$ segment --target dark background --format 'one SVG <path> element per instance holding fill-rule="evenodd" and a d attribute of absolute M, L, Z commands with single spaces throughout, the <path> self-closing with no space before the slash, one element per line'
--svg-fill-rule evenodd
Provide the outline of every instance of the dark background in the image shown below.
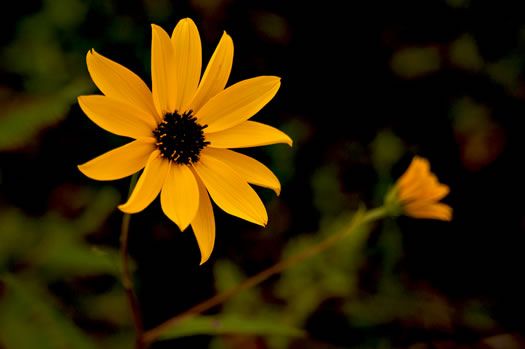
<path fill-rule="evenodd" d="M 127 195 L 129 179 L 99 183 L 82 176 L 76 166 L 126 141 L 91 124 L 76 102 L 77 95 L 99 93 L 87 74 L 85 55 L 90 48 L 136 72 L 150 86 L 151 22 L 162 26 L 169 34 L 180 18 L 191 17 L 202 35 L 204 67 L 225 29 L 232 36 L 236 50 L 229 84 L 258 75 L 277 75 L 283 79 L 279 93 L 254 119 L 282 129 L 294 139 L 294 148 L 277 145 L 243 151 L 268 165 L 282 181 L 280 197 L 265 189 L 257 189 L 268 209 L 269 225 L 263 229 L 214 209 L 217 223 L 216 245 L 210 260 L 201 267 L 198 247 L 190 229 L 182 233 L 163 214 L 157 201 L 131 219 L 130 254 L 136 263 L 136 283 L 147 329 L 236 283 L 235 275 L 252 275 L 282 259 L 282 253 L 322 237 L 333 221 L 364 203 L 367 207 L 379 206 L 387 189 L 406 168 L 415 153 L 428 158 L 440 181 L 451 186 L 451 193 L 444 201 L 455 209 L 452 223 L 398 218 L 371 226 L 363 242 L 349 250 L 339 249 L 262 283 L 252 296 L 209 312 L 258 314 L 267 319 L 281 318 L 306 331 L 307 337 L 275 340 L 265 335 L 194 336 L 157 342 L 152 348 L 193 347 L 230 348 L 335 348 L 343 347 L 482 348 L 519 348 L 525 289 L 520 284 L 523 263 L 524 221 L 522 153 L 525 148 L 522 125 L 524 114 L 525 6 L 517 1 L 484 2 L 470 0 L 377 2 L 219 1 L 13 1 L 1 14 L 3 26 L 0 61 L 0 348 L 25 348 L 17 329 L 58 348 L 41 328 L 31 302 L 43 304 L 68 334 L 60 343 L 94 342 L 97 347 L 125 347 L 132 335 L 115 270 L 92 257 L 116 255 L 122 214 L 115 208 Z M 299 310 L 286 305 L 302 293 L 315 294 L 315 301 Z M 345 292 L 342 281 L 333 276 L 342 274 L 355 281 Z M 31 295 L 20 301 L 11 289 L 26 288 Z M 324 279 L 334 283 L 323 289 Z M 355 260 L 342 262 L 351 253 Z M 294 286 L 298 294 L 287 294 Z"/>

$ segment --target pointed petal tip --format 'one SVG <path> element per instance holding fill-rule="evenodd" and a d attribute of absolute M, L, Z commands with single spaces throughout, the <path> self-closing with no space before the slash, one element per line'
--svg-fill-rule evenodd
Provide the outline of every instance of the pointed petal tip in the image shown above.
<path fill-rule="evenodd" d="M 86 99 L 88 99 L 93 96 L 103 96 L 101 95 L 79 95 L 81 96 L 77 96 L 77 102 L 82 106 L 81 104 L 85 104 Z"/>
<path fill-rule="evenodd" d="M 118 209 L 124 213 L 129 214 L 134 214 L 139 212 L 142 210 L 137 211 L 129 208 L 129 205 L 126 203 L 125 203 L 117 206 Z"/>
<path fill-rule="evenodd" d="M 182 225 L 179 223 L 175 222 L 175 223 L 181 232 L 184 232 L 188 227 L 190 223 L 184 224 L 186 225 Z"/>
<path fill-rule="evenodd" d="M 277 180 L 276 186 L 269 188 L 274 191 L 277 197 L 280 196 L 281 190 L 281 185 L 279 181 Z"/>
<path fill-rule="evenodd" d="M 83 174 L 86 176 L 91 178 L 88 174 L 88 172 L 86 170 L 86 163 L 82 164 L 77 165 L 77 169 Z"/>
<path fill-rule="evenodd" d="M 118 209 L 123 212 L 126 213 L 130 214 L 134 212 L 130 212 L 129 209 L 128 211 L 126 205 L 125 204 L 121 204 L 117 206 Z"/>
<path fill-rule="evenodd" d="M 79 164 L 81 165 L 77 165 L 77 169 L 82 173 L 85 175 L 86 175 L 83 169 L 83 166 L 86 164 Z"/>
<path fill-rule="evenodd" d="M 265 228 L 267 226 L 268 222 L 268 216 L 264 216 L 266 217 L 259 217 L 262 218 L 259 222 L 259 220 L 253 220 L 254 223 L 261 226 L 261 227 Z"/>
<path fill-rule="evenodd" d="M 155 31 L 156 32 L 160 30 L 164 30 L 163 28 L 158 25 L 152 23 L 151 26 L 152 31 L 152 35 L 155 35 Z"/>
<path fill-rule="evenodd" d="M 155 32 L 160 31 L 164 31 L 165 33 L 165 30 L 160 26 L 152 23 L 151 25 L 152 31 L 152 35 L 156 34 L 155 33 Z"/>
<path fill-rule="evenodd" d="M 86 61 L 88 64 L 89 67 L 90 62 L 94 64 L 94 60 L 100 59 L 100 55 L 101 56 L 94 48 L 90 48 L 92 49 L 89 49 L 86 55 Z"/>
<path fill-rule="evenodd" d="M 233 45 L 233 40 L 231 36 L 228 34 L 226 30 L 224 30 L 222 35 L 221 40 L 223 39 L 227 39 L 232 42 Z"/>
<path fill-rule="evenodd" d="M 84 110 L 85 102 L 84 104 L 85 98 L 88 96 L 81 95 L 79 96 L 77 96 L 77 102 L 81 109 L 84 111 Z"/>
<path fill-rule="evenodd" d="M 206 256 L 202 256 L 201 254 L 201 260 L 199 265 L 201 266 L 206 262 L 209 260 L 210 256 L 211 255 Z"/>
<path fill-rule="evenodd" d="M 280 89 L 281 85 L 281 78 L 276 76 L 275 75 L 275 80 L 274 87 L 276 92 L 275 92 L 276 94 L 279 89 Z"/>

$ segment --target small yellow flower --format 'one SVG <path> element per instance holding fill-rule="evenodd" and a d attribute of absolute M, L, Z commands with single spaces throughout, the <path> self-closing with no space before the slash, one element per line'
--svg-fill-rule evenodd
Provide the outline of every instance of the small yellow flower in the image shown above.
<path fill-rule="evenodd" d="M 430 170 L 430 165 L 428 160 L 419 156 L 415 156 L 405 173 L 400 177 L 392 190 L 386 199 L 386 204 L 391 210 L 394 206 L 394 211 L 399 210 L 406 215 L 415 218 L 424 218 L 448 221 L 452 220 L 452 208 L 445 204 L 438 202 L 450 192 L 449 186 L 439 183 L 437 178 Z"/>
<path fill-rule="evenodd" d="M 201 78 L 202 52 L 200 37 L 195 23 L 187 17 L 179 22 L 170 37 L 160 26 L 152 25 L 152 43 L 151 60 L 152 90 L 135 74 L 123 66 L 104 57 L 92 50 L 87 55 L 87 66 L 93 81 L 104 95 L 79 96 L 79 106 L 94 123 L 109 132 L 134 139 L 130 143 L 110 151 L 78 167 L 82 173 L 95 180 L 115 180 L 129 176 L 144 168 L 130 197 L 119 209 L 127 213 L 136 213 L 146 208 L 159 194 L 163 212 L 183 231 L 191 224 L 201 252 L 201 265 L 208 259 L 213 249 L 215 237 L 215 221 L 210 198 L 227 213 L 263 226 L 267 224 L 267 212 L 260 198 L 248 183 L 273 189 L 279 195 L 280 182 L 267 167 L 253 158 L 228 149 L 250 147 L 281 143 L 292 145 L 292 140 L 280 130 L 264 124 L 248 120 L 274 97 L 280 86 L 280 78 L 273 76 L 261 76 L 239 82 L 225 89 L 230 74 L 233 57 L 233 43 L 230 36 L 224 33 Z"/>

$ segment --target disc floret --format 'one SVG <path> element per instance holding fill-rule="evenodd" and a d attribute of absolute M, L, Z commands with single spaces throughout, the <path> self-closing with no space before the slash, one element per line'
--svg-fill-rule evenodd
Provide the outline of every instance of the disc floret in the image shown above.
<path fill-rule="evenodd" d="M 198 161 L 201 150 L 209 144 L 205 139 L 203 131 L 208 125 L 200 125 L 195 117 L 191 110 L 181 114 L 177 111 L 165 114 L 164 119 L 153 132 L 154 137 L 158 140 L 156 144 L 163 157 L 180 164 L 187 165 Z"/>

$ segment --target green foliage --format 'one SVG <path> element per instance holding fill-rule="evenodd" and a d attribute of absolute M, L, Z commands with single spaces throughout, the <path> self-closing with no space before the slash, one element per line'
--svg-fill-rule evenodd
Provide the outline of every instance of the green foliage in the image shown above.
<path fill-rule="evenodd" d="M 420 77 L 438 71 L 442 65 L 439 50 L 435 47 L 430 46 L 428 47 L 410 47 L 402 48 L 393 55 L 391 62 L 391 66 L 393 71 L 400 76 L 408 79 Z"/>
<path fill-rule="evenodd" d="M 479 52 L 476 42 L 471 35 L 465 34 L 452 43 L 450 47 L 450 52 L 449 52 L 451 63 L 466 70 L 468 70 L 476 72 L 481 70 L 484 65 L 484 61 Z"/>
<path fill-rule="evenodd" d="M 230 334 L 260 336 L 276 336 L 299 337 L 304 336 L 305 332 L 301 329 L 292 327 L 279 323 L 268 317 L 256 318 L 231 314 L 223 315 L 211 315 L 207 316 L 203 315 L 194 317 L 186 320 L 177 325 L 176 327 L 165 332 L 159 339 L 169 339 L 194 335 L 219 335 Z"/>
<path fill-rule="evenodd" d="M 374 166 L 381 176 L 389 176 L 392 168 L 401 158 L 406 150 L 405 149 L 405 145 L 399 137 L 390 130 L 385 129 L 379 131 L 371 144 L 371 155 Z"/>
<path fill-rule="evenodd" d="M 49 0 L 43 2 L 41 11 L 22 17 L 17 24 L 15 35 L 10 43 L 0 49 L 0 61 L 3 67 L 8 73 L 21 78 L 23 91 L 0 85 L 0 151 L 16 149 L 28 145 L 37 145 L 40 134 L 66 118 L 77 96 L 92 91 L 94 87 L 93 83 L 88 79 L 85 67 L 85 54 L 88 49 L 76 43 L 78 39 L 67 34 L 78 29 L 85 17 L 87 10 L 86 4 L 81 1 Z"/>
<path fill-rule="evenodd" d="M 332 217 L 340 212 L 341 207 L 345 207 L 344 203 L 347 198 L 342 191 L 340 187 L 340 181 L 336 180 L 339 176 L 338 169 L 335 165 L 328 165 L 318 168 L 312 175 L 312 188 L 314 195 L 314 205 L 325 215 Z"/>
<path fill-rule="evenodd" d="M 82 278 L 104 275 L 114 275 L 117 280 L 119 270 L 118 259 L 118 251 L 113 248 L 101 246 L 96 247 L 84 238 L 100 227 L 107 219 L 120 199 L 119 195 L 109 186 L 96 191 L 79 191 L 78 195 L 83 197 L 80 201 L 86 200 L 87 205 L 75 220 L 67 219 L 55 212 L 49 212 L 45 216 L 36 218 L 28 216 L 20 210 L 14 208 L 0 212 L 0 225 L 2 229 L 0 236 L 0 280 L 5 290 L 0 298 L 0 344 L 8 348 L 78 348 L 83 349 L 100 348 L 101 343 L 94 342 L 92 337 L 77 326 L 72 319 L 73 312 L 82 310 L 85 315 L 95 321 L 108 321 L 117 325 L 121 328 L 127 328 L 127 310 L 123 290 L 119 287 L 110 292 L 99 295 L 94 295 L 88 292 L 83 296 L 78 294 L 79 308 L 73 310 L 70 304 L 65 304 L 54 297 L 49 287 L 56 283 L 69 283 Z"/>
<path fill-rule="evenodd" d="M 85 234 L 92 232 L 92 228 L 100 226 L 113 210 L 119 200 L 119 196 L 112 188 L 108 187 L 92 196 L 91 208 L 86 209 L 83 214 L 76 220 L 67 220 L 52 212 L 43 217 L 35 218 L 29 217 L 19 210 L 13 209 L 0 213 L 0 224 L 3 230 L 0 236 L 0 268 L 7 268 L 11 265 L 18 263 L 23 263 L 37 269 L 50 280 L 66 276 L 108 273 L 113 274 L 118 271 L 114 264 L 117 259 L 116 251 L 102 247 L 95 248 L 84 239 Z M 87 220 L 91 224 L 86 224 Z"/>
<path fill-rule="evenodd" d="M 41 132 L 63 120 L 67 116 L 72 104 L 78 95 L 84 94 L 92 89 L 92 84 L 88 80 L 82 79 L 73 82 L 54 94 L 42 96 L 22 95 L 16 95 L 0 109 L 0 150 L 5 150 L 14 149 L 35 142 Z"/>
<path fill-rule="evenodd" d="M 372 168 L 379 177 L 372 190 L 372 197 L 363 198 L 379 204 L 393 181 L 392 169 L 414 149 L 433 152 L 420 126 L 439 120 L 431 116 L 438 105 L 443 123 L 450 122 L 451 134 L 445 134 L 466 169 L 476 170 L 489 164 L 503 151 L 506 137 L 498 112 L 509 119 L 518 118 L 523 98 L 524 42 L 523 23 L 504 24 L 504 38 L 495 23 L 487 36 L 496 36 L 498 43 L 483 38 L 486 33 L 477 27 L 476 11 L 463 29 L 461 20 L 445 30 L 430 25 L 431 39 L 413 31 L 412 18 L 387 24 L 372 34 L 385 44 L 375 53 L 356 39 L 365 38 L 371 27 L 363 26 L 363 33 L 345 32 L 350 27 L 324 15 L 322 5 L 313 18 L 305 18 L 301 8 L 294 19 L 276 3 L 268 9 L 250 7 L 238 1 L 192 0 L 183 3 L 189 8 L 179 13 L 179 3 L 167 0 L 132 2 L 96 0 L 41 0 L 38 7 L 16 19 L 0 50 L 1 76 L 7 80 L 0 83 L 0 152 L 11 157 L 0 164 L 0 187 L 11 188 L 13 164 L 34 160 L 24 152 L 29 148 L 37 156 L 43 135 L 75 115 L 76 97 L 96 90 L 86 71 L 85 54 L 93 46 L 134 51 L 144 72 L 149 70 L 149 50 L 136 49 L 148 44 L 150 31 L 137 21 L 161 23 L 167 28 L 180 16 L 199 14 L 205 54 L 212 54 L 211 38 L 219 37 L 223 28 L 235 38 L 235 55 L 250 67 L 249 75 L 235 57 L 233 75 L 249 77 L 254 67 L 269 74 L 283 74 L 283 86 L 275 103 L 280 103 L 274 124 L 292 137 L 295 146 L 277 145 L 260 150 L 269 158 L 263 160 L 280 179 L 284 194 L 270 203 L 270 224 L 259 235 L 255 227 L 250 234 L 272 240 L 272 261 L 257 259 L 243 253 L 242 262 L 224 256 L 226 249 L 216 252 L 221 259 L 210 259 L 217 294 L 232 289 L 247 278 L 247 271 L 293 255 L 346 228 L 351 217 L 346 212 L 357 205 L 362 193 L 346 192 L 343 170 L 353 171 L 356 162 Z M 448 333 L 454 326 L 478 335 L 501 330 L 490 303 L 481 297 L 455 303 L 429 284 L 414 283 L 407 271 L 403 235 L 396 221 L 361 228 L 335 246 L 228 300 L 215 315 L 200 315 L 187 320 L 163 335 L 163 340 L 200 335 L 213 336 L 210 348 L 235 348 L 223 339 L 238 335 L 255 338 L 271 348 L 309 347 L 334 349 L 336 345 L 315 342 L 306 330 L 311 319 L 320 311 L 336 312 L 344 326 L 358 333 L 355 347 L 380 348 L 393 347 L 381 328 L 397 325 L 422 331 Z M 119 281 L 118 231 L 111 231 L 122 216 L 114 209 L 122 200 L 112 184 L 94 189 L 85 184 L 74 184 L 73 165 L 71 172 L 62 175 L 73 188 L 64 201 L 72 211 L 65 215 L 49 206 L 43 213 L 31 214 L 19 205 L 20 200 L 46 202 L 51 183 L 42 172 L 31 178 L 43 187 L 42 193 L 12 202 L 13 191 L 0 192 L 0 348 L 19 349 L 91 348 L 132 349 L 133 337 L 125 295 Z M 475 2 L 469 0 L 445 0 L 436 8 L 463 16 Z M 228 14 L 230 9 L 249 12 L 237 25 Z M 181 287 L 203 287 L 200 272 Z M 235 226 L 218 228 L 223 248 L 226 234 L 235 235 Z M 240 33 L 242 27 L 262 40 L 253 45 Z M 152 229 L 152 240 L 172 233 L 170 229 Z M 455 154 L 438 144 L 434 150 L 445 157 Z M 382 104 L 385 97 L 389 110 L 377 109 L 368 102 Z M 352 47 L 352 55 L 335 52 L 342 46 Z M 168 301 L 185 305 L 185 300 L 170 294 Z M 428 96 L 439 90 L 453 91 L 437 95 L 438 104 Z M 179 265 L 169 266 L 171 278 L 176 279 Z M 326 309 L 326 303 L 337 299 L 338 309 Z M 418 26 L 425 22 L 423 11 L 415 17 Z M 100 236 L 109 237 L 112 243 L 95 243 Z M 270 50 L 273 61 L 261 57 L 264 50 Z M 452 188 L 458 202 L 465 199 L 460 197 L 460 188 Z M 311 194 L 312 202 L 304 202 L 303 193 Z M 310 31 L 302 32 L 299 23 L 305 22 Z M 345 89 L 332 84 L 333 80 L 342 81 Z M 374 120 L 376 110 L 388 112 Z M 51 178 L 55 168 L 43 168 Z M 418 118 L 407 117 L 413 107 Z M 413 100 L 413 95 L 424 96 L 423 101 Z M 238 251 L 245 251 L 245 245 L 237 244 Z M 320 217 L 304 217 L 315 211 Z M 141 285 L 141 291 L 149 290 L 150 285 Z M 360 60 L 375 62 L 367 67 Z M 353 102 L 357 98 L 364 98 L 363 104 Z M 61 157 L 61 153 L 41 155 Z M 416 131 L 406 130 L 415 123 Z M 343 121 L 350 120 L 351 131 Z M 366 106 L 364 113 L 355 106 Z M 313 156 L 321 163 L 311 163 Z"/>
<path fill-rule="evenodd" d="M 44 290 L 38 289 L 42 286 L 35 285 L 32 281 L 26 281 L 11 275 L 2 275 L 1 279 L 7 289 L 0 303 L 0 327 L 2 331 L 0 341 L 6 348 L 38 348 L 47 349 L 68 348 L 93 349 L 98 347 L 88 335 L 81 332 L 71 321 L 64 312 Z"/>

